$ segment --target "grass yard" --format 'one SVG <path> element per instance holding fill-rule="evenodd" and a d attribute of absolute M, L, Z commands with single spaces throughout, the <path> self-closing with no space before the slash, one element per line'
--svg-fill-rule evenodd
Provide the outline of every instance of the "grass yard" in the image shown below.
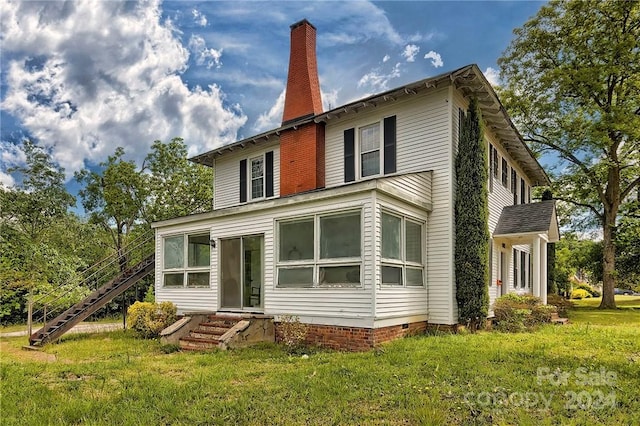
<path fill-rule="evenodd" d="M 158 342 L 139 340 L 122 331 L 95 335 L 72 335 L 38 353 L 23 351 L 24 338 L 2 339 L 0 368 L 2 425 L 78 424 L 171 425 L 240 424 L 262 425 L 281 424 L 390 424 L 463 425 L 640 424 L 640 309 L 627 308 L 611 313 L 584 307 L 571 311 L 571 324 L 564 326 L 545 326 L 535 333 L 504 334 L 490 331 L 473 334 L 423 336 L 396 341 L 368 353 L 311 352 L 308 359 L 289 355 L 275 345 L 225 352 L 164 354 Z"/>

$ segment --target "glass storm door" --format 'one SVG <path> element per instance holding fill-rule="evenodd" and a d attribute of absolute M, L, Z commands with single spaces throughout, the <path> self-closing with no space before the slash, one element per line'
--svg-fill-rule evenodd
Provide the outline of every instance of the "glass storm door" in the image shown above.
<path fill-rule="evenodd" d="M 225 309 L 256 310 L 262 310 L 263 282 L 263 249 L 264 237 L 260 235 L 221 240 L 220 280 L 221 284 L 221 308 Z"/>

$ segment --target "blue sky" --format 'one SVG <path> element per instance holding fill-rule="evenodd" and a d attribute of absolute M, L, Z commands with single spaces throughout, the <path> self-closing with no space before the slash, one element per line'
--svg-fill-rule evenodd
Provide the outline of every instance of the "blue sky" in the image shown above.
<path fill-rule="evenodd" d="M 0 182 L 10 186 L 17 178 L 8 174 L 7 169 L 25 160 L 16 143 L 27 136 L 47 149 L 72 179 L 73 172 L 99 163 L 123 145 L 129 158 L 141 162 L 153 141 L 184 137 L 191 156 L 280 125 L 288 64 L 290 24 L 306 18 L 317 27 L 318 66 L 325 108 L 335 107 L 358 98 L 476 62 L 491 81 L 498 81 L 496 61 L 511 39 L 513 29 L 523 25 L 544 3 L 527 1 L 473 2 L 442 1 L 386 2 L 341 1 L 307 2 L 146 1 L 136 2 L 96 1 L 44 2 L 0 0 L 1 47 L 0 102 Z"/>

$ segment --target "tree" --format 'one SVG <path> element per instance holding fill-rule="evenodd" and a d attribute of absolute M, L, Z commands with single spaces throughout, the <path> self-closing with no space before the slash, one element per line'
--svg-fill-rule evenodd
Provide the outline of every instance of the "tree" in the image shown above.
<path fill-rule="evenodd" d="M 84 169 L 76 173 L 76 179 L 85 185 L 79 192 L 85 210 L 90 213 L 90 221 L 102 227 L 111 237 L 113 245 L 120 257 L 120 269 L 124 271 L 126 260 L 122 254 L 127 237 L 141 217 L 142 205 L 146 197 L 145 179 L 132 161 L 124 161 L 124 148 L 118 147 L 113 156 L 109 156 L 106 162 L 100 164 L 102 170 L 97 172 Z"/>
<path fill-rule="evenodd" d="M 182 139 L 176 137 L 166 144 L 157 140 L 152 144 L 151 151 L 147 156 L 142 167 L 143 172 L 148 172 L 147 179 L 148 197 L 143 206 L 143 216 L 149 224 L 155 221 L 163 220 L 211 210 L 213 195 L 213 169 L 191 162 L 187 160 L 187 149 Z"/>
<path fill-rule="evenodd" d="M 26 159 L 25 164 L 7 170 L 18 175 L 18 182 L 13 188 L 5 188 L 0 185 L 0 323 L 24 321 L 27 296 L 30 292 L 37 300 L 46 294 L 60 303 L 74 303 L 87 290 L 81 287 L 78 271 L 90 261 L 87 256 L 92 253 L 84 249 L 74 250 L 71 242 L 89 242 L 92 238 L 81 238 L 80 230 L 85 234 L 91 231 L 67 210 L 75 205 L 75 199 L 66 191 L 64 169 L 54 163 L 48 152 L 29 141 L 25 141 L 22 148 Z"/>
<path fill-rule="evenodd" d="M 17 228 L 21 234 L 33 241 L 39 241 L 47 227 L 55 220 L 66 215 L 68 208 L 75 206 L 75 198 L 69 194 L 65 187 L 65 178 L 64 169 L 55 164 L 47 152 L 26 139 L 22 147 L 26 160 L 26 165 L 7 169 L 9 173 L 16 173 L 20 175 L 20 183 L 13 188 L 5 188 L 0 184 L 0 218 L 4 224 L 10 223 L 12 227 Z"/>
<path fill-rule="evenodd" d="M 603 244 L 603 296 L 600 308 L 615 308 L 614 289 L 616 280 L 615 255 L 615 237 L 621 206 L 640 183 L 640 3 L 633 1 L 554 1 L 542 7 L 538 13 L 522 27 L 515 30 L 515 37 L 499 60 L 502 76 L 507 85 L 501 92 L 501 98 L 527 142 L 539 153 L 553 152 L 560 157 L 553 173 L 553 192 L 556 199 L 573 204 L 579 213 L 587 213 L 602 228 Z"/>
<path fill-rule="evenodd" d="M 455 250 L 456 294 L 460 321 L 468 325 L 473 330 L 478 329 L 487 318 L 489 301 L 488 290 L 489 273 L 488 266 L 489 249 L 487 167 L 487 155 L 477 100 L 471 101 L 466 117 L 461 117 L 460 135 L 455 165 L 457 186 L 455 202 L 455 229 L 456 233 Z"/>

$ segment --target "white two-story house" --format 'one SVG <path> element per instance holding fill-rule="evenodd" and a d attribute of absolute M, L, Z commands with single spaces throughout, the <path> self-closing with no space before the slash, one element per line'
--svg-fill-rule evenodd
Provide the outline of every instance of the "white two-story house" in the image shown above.
<path fill-rule="evenodd" d="M 487 283 L 491 300 L 508 291 L 530 292 L 546 301 L 546 245 L 559 239 L 553 201 L 531 203 L 531 186 L 549 184 L 547 176 L 523 141 L 482 72 L 474 64 L 323 112 L 315 53 L 316 29 L 305 19 L 291 27 L 291 54 L 282 126 L 197 156 L 191 160 L 215 169 L 213 209 L 209 212 L 156 223 L 156 300 L 174 302 L 181 313 L 198 312 L 259 313 L 274 317 L 277 326 L 280 315 L 292 315 L 309 325 L 308 339 L 317 344 L 354 349 L 365 348 L 389 339 L 435 327 L 454 328 L 458 322 L 454 262 L 454 232 L 455 165 L 459 116 L 474 96 L 481 107 L 489 159 L 489 228 L 491 235 L 491 280 Z"/>

